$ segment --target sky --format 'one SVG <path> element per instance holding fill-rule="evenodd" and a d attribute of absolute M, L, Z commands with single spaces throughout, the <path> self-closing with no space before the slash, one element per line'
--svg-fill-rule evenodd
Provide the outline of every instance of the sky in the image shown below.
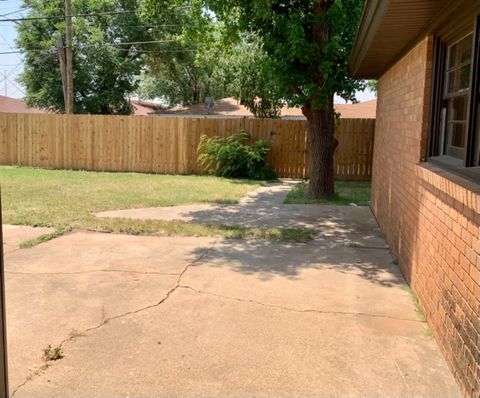
<path fill-rule="evenodd" d="M 22 54 L 0 54 L 0 95 L 5 95 L 5 89 L 8 97 L 21 98 L 24 94 L 24 89 L 21 84 L 16 81 L 18 75 L 22 72 L 23 66 Z M 22 4 L 22 0 L 0 0 L 0 52 L 6 52 L 13 51 L 17 48 L 15 42 L 17 35 L 14 22 L 1 22 L 1 17 L 6 18 L 14 18 L 21 17 L 24 13 L 21 8 Z M 6 14 L 10 14 L 4 17 L 2 17 Z M 5 80 L 5 73 L 7 77 Z"/>
<path fill-rule="evenodd" d="M 21 54 L 0 54 L 0 95 L 4 95 L 15 98 L 22 98 L 24 95 L 24 88 L 17 80 L 19 75 L 23 69 L 23 60 Z M 16 18 L 24 16 L 25 12 L 22 8 L 22 0 L 0 0 L 0 52 L 16 51 L 16 46 L 15 42 L 17 37 L 17 33 L 15 27 L 15 23 L 11 22 L 2 22 L 1 18 Z M 357 100 L 361 102 L 373 99 L 375 98 L 375 94 L 367 90 L 366 91 L 357 93 Z M 335 103 L 344 103 L 345 101 L 336 96 Z"/>

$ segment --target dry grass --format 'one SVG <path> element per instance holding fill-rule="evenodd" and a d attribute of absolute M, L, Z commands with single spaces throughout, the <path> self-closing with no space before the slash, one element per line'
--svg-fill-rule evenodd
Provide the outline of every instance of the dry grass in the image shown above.
<path fill-rule="evenodd" d="M 317 199 L 309 197 L 307 183 L 302 183 L 295 186 L 285 199 L 285 203 L 292 204 L 315 204 L 338 205 L 349 205 L 353 203 L 358 206 L 370 206 L 371 188 L 371 184 L 366 182 L 335 181 L 335 195 L 331 200 Z"/>
<path fill-rule="evenodd" d="M 9 224 L 52 227 L 57 228 L 55 232 L 23 243 L 22 247 L 26 248 L 56 237 L 73 229 L 94 230 L 98 231 L 139 235 L 152 234 L 187 236 L 213 236 L 229 238 L 247 238 L 303 242 L 311 239 L 312 232 L 304 229 L 250 228 L 235 226 L 209 225 L 172 221 L 117 219 L 101 219 L 94 217 L 91 213 L 109 210 L 202 203 L 219 204 L 237 204 L 239 199 L 263 183 L 256 181 L 229 179 L 207 176 L 179 176 L 130 173 L 106 173 L 63 170 L 49 170 L 18 167 L 0 166 L 0 181 L 2 188 L 3 221 Z"/>

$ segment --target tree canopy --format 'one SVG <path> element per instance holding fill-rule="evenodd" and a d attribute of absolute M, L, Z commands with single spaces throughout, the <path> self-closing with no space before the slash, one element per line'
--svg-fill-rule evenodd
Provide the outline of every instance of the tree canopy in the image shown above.
<path fill-rule="evenodd" d="M 234 32 L 246 32 L 258 37 L 268 58 L 271 87 L 270 98 L 284 100 L 288 105 L 300 107 L 307 120 L 308 135 L 310 146 L 310 171 L 309 192 L 312 197 L 331 198 L 334 194 L 334 175 L 333 158 L 338 142 L 335 138 L 335 114 L 333 103 L 335 93 L 346 100 L 355 101 L 355 92 L 363 88 L 365 84 L 352 78 L 348 70 L 348 61 L 355 37 L 363 6 L 363 0 L 205 0 L 208 7 Z"/>
<path fill-rule="evenodd" d="M 278 115 L 280 102 L 276 96 L 276 87 L 270 75 L 270 61 L 263 50 L 263 45 L 256 35 L 237 32 L 232 36 L 227 24 L 208 9 L 203 0 L 156 1 L 152 0 L 73 0 L 73 29 L 74 83 L 74 109 L 76 113 L 127 114 L 132 111 L 128 98 L 131 94 L 147 98 L 160 97 L 172 105 L 203 103 L 206 97 L 220 98 L 234 96 L 245 104 L 259 117 L 274 117 Z M 59 36 L 64 40 L 65 24 L 63 16 L 64 0 L 24 0 L 24 6 L 30 10 L 27 17 L 41 19 L 26 19 L 18 24 L 18 45 L 25 53 L 25 67 L 20 79 L 26 88 L 25 100 L 30 105 L 64 112 L 64 100 L 58 53 L 57 45 Z M 84 14 L 97 14 L 88 17 Z"/>
<path fill-rule="evenodd" d="M 142 11 L 141 15 L 144 22 L 161 28 L 153 28 L 150 33 L 158 43 L 151 45 L 139 90 L 140 96 L 149 97 L 161 96 L 172 105 L 179 104 L 193 104 L 202 103 L 207 96 L 221 97 L 226 94 L 223 77 L 217 65 L 223 54 L 221 24 L 215 21 L 212 15 L 207 14 L 199 1 L 190 1 L 185 3 L 146 1 L 142 4 Z"/>
<path fill-rule="evenodd" d="M 141 96 L 150 98 L 158 96 L 164 97 L 170 104 L 194 104 L 203 103 L 206 97 L 220 98 L 233 96 L 249 107 L 257 117 L 275 117 L 279 115 L 280 102 L 274 97 L 276 89 L 270 75 L 270 62 L 263 49 L 260 40 L 254 34 L 233 33 L 223 21 L 219 21 L 215 14 L 206 8 L 204 1 L 195 0 L 181 1 L 159 1 L 145 0 L 142 4 L 142 15 L 146 22 L 156 24 L 169 22 L 170 29 L 150 32 L 157 39 L 162 39 L 167 41 L 157 46 L 158 51 L 148 57 L 147 68 L 141 80 L 139 92 Z"/>
<path fill-rule="evenodd" d="M 283 98 L 291 106 L 303 106 L 308 105 L 318 109 L 324 107 L 330 96 L 336 94 L 346 100 L 355 101 L 355 91 L 364 88 L 364 84 L 352 78 L 348 71 L 348 59 L 354 40 L 363 7 L 363 0 L 318 0 L 314 1 L 284 0 L 263 1 L 253 0 L 206 0 L 206 2 L 229 27 L 233 31 L 249 32 L 258 36 L 262 43 L 262 47 L 270 59 L 270 77 L 276 84 L 278 97 Z"/>
<path fill-rule="evenodd" d="M 136 76 L 140 73 L 143 63 L 143 56 L 138 45 L 122 45 L 118 43 L 131 43 L 145 40 L 150 36 L 135 12 L 137 0 L 73 0 L 72 5 L 73 14 L 103 14 L 90 17 L 75 17 L 73 25 L 74 89 L 74 108 L 76 113 L 125 114 L 132 112 L 127 96 L 137 88 Z M 63 0 L 24 0 L 24 6 L 29 8 L 28 17 L 53 17 L 53 19 L 28 19 L 20 22 L 18 26 L 19 37 L 17 45 L 22 48 L 25 55 L 24 70 L 20 78 L 26 89 L 26 101 L 29 105 L 42 107 L 60 111 L 64 111 L 64 101 L 57 46 L 57 35 L 64 36 L 65 28 L 64 19 L 54 18 L 63 14 Z"/>

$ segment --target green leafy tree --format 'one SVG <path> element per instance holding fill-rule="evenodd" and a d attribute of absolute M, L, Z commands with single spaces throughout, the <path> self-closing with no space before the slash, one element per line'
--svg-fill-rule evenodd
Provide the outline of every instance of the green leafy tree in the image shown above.
<path fill-rule="evenodd" d="M 282 103 L 280 99 L 274 97 L 276 91 L 275 82 L 271 77 L 270 60 L 262 49 L 261 41 L 252 34 L 230 35 L 231 31 L 226 29 L 226 24 L 218 20 L 214 14 L 206 10 L 204 2 L 200 0 L 168 1 L 144 0 L 142 6 L 144 22 L 160 27 L 151 32 L 160 42 L 150 56 L 146 72 L 142 76 L 139 91 L 140 96 L 145 98 L 162 97 L 172 104 L 181 104 L 185 105 L 203 103 L 206 96 L 220 98 L 233 96 L 249 107 L 256 117 L 278 117 Z"/>
<path fill-rule="evenodd" d="M 255 35 L 242 35 L 239 40 L 227 49 L 219 61 L 219 69 L 222 75 L 225 80 L 224 84 L 229 95 L 238 99 L 251 110 L 255 117 L 262 118 L 276 118 L 280 117 L 280 113 L 283 103 L 281 98 L 277 97 L 278 92 L 275 80 L 272 77 L 272 69 L 271 60 L 263 50 L 260 40 Z"/>
<path fill-rule="evenodd" d="M 367 86 L 370 91 L 376 94 L 378 90 L 378 81 L 376 80 L 371 80 L 367 81 Z"/>
<path fill-rule="evenodd" d="M 137 0 L 72 0 L 72 14 L 102 14 L 97 16 L 73 18 L 74 98 L 74 112 L 79 113 L 106 114 L 130 114 L 132 110 L 127 97 L 137 86 L 137 76 L 140 72 L 144 62 L 142 58 L 141 45 L 121 44 L 144 41 L 149 37 L 148 28 L 142 25 L 134 11 L 137 6 Z M 20 79 L 26 88 L 26 101 L 29 105 L 47 108 L 57 111 L 64 111 L 64 99 L 57 47 L 57 37 L 62 35 L 64 43 L 65 22 L 63 18 L 56 18 L 64 13 L 64 0 L 24 0 L 24 6 L 30 9 L 26 17 L 52 17 L 52 19 L 31 19 L 20 22 L 18 26 L 19 37 L 17 44 L 25 54 L 24 70 Z"/>
<path fill-rule="evenodd" d="M 222 55 L 224 46 L 222 31 L 222 24 L 215 20 L 214 16 L 206 11 L 201 0 L 192 0 L 183 2 L 167 1 L 144 0 L 142 4 L 142 11 L 141 15 L 144 23 L 154 26 L 150 33 L 159 43 L 151 47 L 151 51 L 148 57 L 146 72 L 143 76 L 139 91 L 141 97 L 165 97 L 172 105 L 177 104 L 187 105 L 203 103 L 207 96 L 218 98 L 226 96 L 225 80 L 219 71 L 218 65 Z"/>
<path fill-rule="evenodd" d="M 331 198 L 334 193 L 334 175 L 333 156 L 338 143 L 334 135 L 335 117 L 333 102 L 335 93 L 347 100 L 355 100 L 355 92 L 365 84 L 352 79 L 348 72 L 348 59 L 353 43 L 364 2 L 360 0 L 272 0 L 268 1 L 250 0 L 206 0 L 207 5 L 218 17 L 235 30 L 253 34 L 261 39 L 263 49 L 270 59 L 271 78 L 274 82 L 275 91 L 271 97 L 284 99 L 290 106 L 300 107 L 307 120 L 308 136 L 310 143 L 310 173 L 309 192 L 312 197 Z"/>

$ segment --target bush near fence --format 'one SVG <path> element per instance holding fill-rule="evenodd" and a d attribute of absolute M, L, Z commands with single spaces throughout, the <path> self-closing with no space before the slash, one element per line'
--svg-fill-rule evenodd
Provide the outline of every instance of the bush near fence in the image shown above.
<path fill-rule="evenodd" d="M 19 165 L 48 168 L 105 171 L 125 171 L 170 174 L 199 174 L 203 172 L 197 161 L 197 148 L 201 135 L 226 137 L 242 130 L 248 131 L 254 140 L 262 139 L 272 141 L 272 148 L 267 159 L 268 165 L 274 169 L 280 178 L 308 178 L 308 159 L 309 155 L 305 119 L 263 119 L 245 118 L 126 116 L 37 114 L 0 113 L 0 165 Z M 335 156 L 336 179 L 348 180 L 369 181 L 371 177 L 375 119 L 341 119 L 335 131 L 339 143 Z"/>

